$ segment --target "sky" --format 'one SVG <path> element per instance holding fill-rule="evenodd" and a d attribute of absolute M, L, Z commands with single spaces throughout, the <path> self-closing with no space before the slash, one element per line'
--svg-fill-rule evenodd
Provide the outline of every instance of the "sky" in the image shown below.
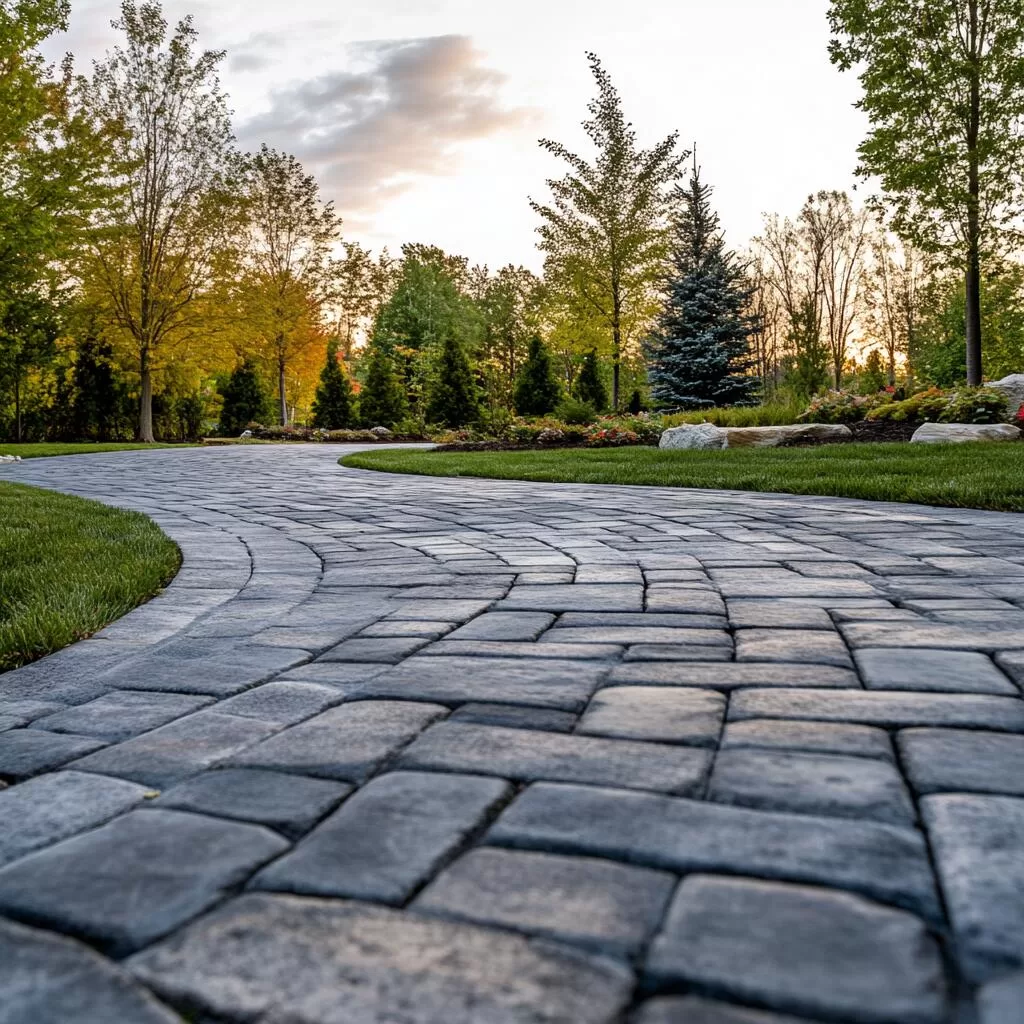
<path fill-rule="evenodd" d="M 168 18 L 193 15 L 203 47 L 227 50 L 221 80 L 231 100 L 239 146 L 255 150 L 262 142 L 297 155 L 344 217 L 344 235 L 376 250 L 412 241 L 432 243 L 493 267 L 514 263 L 541 268 L 529 198 L 546 198 L 545 179 L 561 176 L 565 166 L 539 148 L 538 139 L 548 136 L 590 156 L 580 124 L 595 89 L 584 53 L 595 51 L 611 74 L 642 145 L 650 146 L 676 130 L 687 149 L 696 142 L 703 178 L 712 186 L 729 245 L 741 249 L 759 229 L 765 212 L 794 214 L 811 191 L 853 188 L 857 145 L 865 132 L 856 79 L 833 68 L 828 59 L 827 0 L 440 0 L 298 0 L 273 4 L 252 0 L 166 0 Z M 52 57 L 71 50 L 83 70 L 118 40 L 109 23 L 119 12 L 118 0 L 73 0 L 70 31 L 47 44 Z"/>

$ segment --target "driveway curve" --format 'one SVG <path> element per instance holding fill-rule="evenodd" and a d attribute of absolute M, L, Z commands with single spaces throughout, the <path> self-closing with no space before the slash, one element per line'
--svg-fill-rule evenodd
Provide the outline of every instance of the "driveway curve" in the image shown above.
<path fill-rule="evenodd" d="M 206 1021 L 266 1024 L 859 1024 L 1020 1023 L 1024 976 L 1024 516 L 804 496 L 392 476 L 339 468 L 336 446 L 252 447 L 84 455 L 5 466 L 1 476 L 146 512 L 181 545 L 184 567 L 165 593 L 94 636 L 0 681 L 0 1023 L 14 1024 Z"/>

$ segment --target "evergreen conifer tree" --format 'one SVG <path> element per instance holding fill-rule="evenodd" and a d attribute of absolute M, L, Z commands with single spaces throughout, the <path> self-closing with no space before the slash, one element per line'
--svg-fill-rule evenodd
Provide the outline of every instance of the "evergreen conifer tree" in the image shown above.
<path fill-rule="evenodd" d="M 761 381 L 745 372 L 753 365 L 748 344 L 758 320 L 748 312 L 753 292 L 735 255 L 725 249 L 717 215 L 710 206 L 711 188 L 700 180 L 699 168 L 695 167 L 687 189 L 676 188 L 676 198 L 682 204 L 676 219 L 671 273 L 667 285 L 667 297 L 648 345 L 650 392 L 657 405 L 667 408 L 699 408 L 720 405 L 749 404 L 754 401 Z"/>
<path fill-rule="evenodd" d="M 408 407 L 404 385 L 397 373 L 392 359 L 384 347 L 371 342 L 367 357 L 367 372 L 359 398 L 360 420 L 366 428 L 381 426 L 391 429 L 408 415 Z"/>
<path fill-rule="evenodd" d="M 78 344 L 72 378 L 74 395 L 70 418 L 71 422 L 70 432 L 74 440 L 95 439 L 102 442 L 111 440 L 120 398 L 112 367 L 113 349 L 110 344 L 99 339 L 94 331 L 90 329 Z"/>
<path fill-rule="evenodd" d="M 461 427 L 477 421 L 480 416 L 480 398 L 469 360 L 461 345 L 453 336 L 449 335 L 442 344 L 428 388 L 426 406 L 426 418 L 429 423 L 443 424 L 453 428 Z"/>
<path fill-rule="evenodd" d="M 549 352 L 539 336 L 534 335 L 529 342 L 528 355 L 517 376 L 513 396 L 513 402 L 516 412 L 523 416 L 542 416 L 553 411 L 561 399 L 561 389 L 553 371 Z"/>
<path fill-rule="evenodd" d="M 574 383 L 573 394 L 577 400 L 591 406 L 596 412 L 604 412 L 608 406 L 608 393 L 601 375 L 596 349 L 591 349 L 586 355 L 576 379 Z"/>
<path fill-rule="evenodd" d="M 333 340 L 328 344 L 326 362 L 320 374 L 320 380 L 312 407 L 312 426 L 328 430 L 347 429 L 354 425 L 353 393 L 351 383 L 347 374 L 339 363 L 337 342 Z"/>
<path fill-rule="evenodd" d="M 269 401 L 255 364 L 248 358 L 243 363 L 235 368 L 220 390 L 223 400 L 223 406 L 220 418 L 220 432 L 225 435 L 237 435 L 244 431 L 249 423 L 264 423 L 270 414 Z"/>

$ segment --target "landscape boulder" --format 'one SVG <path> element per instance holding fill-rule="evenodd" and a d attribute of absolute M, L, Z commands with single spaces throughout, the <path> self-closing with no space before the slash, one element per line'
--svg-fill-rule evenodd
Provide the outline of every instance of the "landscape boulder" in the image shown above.
<path fill-rule="evenodd" d="M 1024 373 L 1010 374 L 1000 380 L 986 384 L 986 388 L 1003 393 L 1007 397 L 1010 416 L 1014 415 L 1024 403 Z"/>
<path fill-rule="evenodd" d="M 726 431 L 709 423 L 687 424 L 665 430 L 661 436 L 659 447 L 665 449 L 716 450 L 727 448 L 728 436 Z"/>
<path fill-rule="evenodd" d="M 754 447 L 773 447 L 796 441 L 843 442 L 852 440 L 853 434 L 849 427 L 839 424 L 808 423 L 791 425 L 750 427 L 736 427 L 726 428 L 727 448 Z"/>
<path fill-rule="evenodd" d="M 914 434 L 911 443 L 959 443 L 977 441 L 1011 441 L 1020 439 L 1021 431 L 1015 426 L 1008 424 L 970 424 L 925 422 Z"/>
<path fill-rule="evenodd" d="M 0 455 L 0 463 L 9 463 L 18 462 L 22 461 L 21 456 L 11 455 Z"/>

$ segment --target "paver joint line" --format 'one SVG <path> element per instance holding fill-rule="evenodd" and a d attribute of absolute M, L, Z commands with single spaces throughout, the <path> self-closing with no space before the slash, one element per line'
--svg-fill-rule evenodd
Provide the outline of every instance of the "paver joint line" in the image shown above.
<path fill-rule="evenodd" d="M 984 1024 L 1004 1024 L 1024 972 L 1024 516 L 815 497 L 394 476 L 340 469 L 336 445 L 112 453 L 5 466 L 4 476 L 146 512 L 182 547 L 183 569 L 164 593 L 95 636 L 0 679 L 0 1020 L 7 1024 L 70 1019 L 170 1024 L 179 1014 L 311 1024 L 622 1024 L 691 1020 L 716 1024 L 949 1024 L 949 992 Z"/>

